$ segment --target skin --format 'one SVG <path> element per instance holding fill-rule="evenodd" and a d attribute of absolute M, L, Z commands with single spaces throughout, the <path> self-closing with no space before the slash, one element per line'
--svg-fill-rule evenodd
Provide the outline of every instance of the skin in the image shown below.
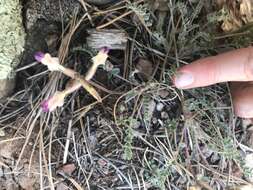
<path fill-rule="evenodd" d="M 209 57 L 195 61 L 188 65 L 181 67 L 177 72 L 174 78 L 174 82 L 175 86 L 181 89 L 187 89 L 207 86 L 218 83 L 225 82 L 230 82 L 230 86 L 235 114 L 240 117 L 245 118 L 253 118 L 253 47 L 249 47 L 217 55 L 218 56 Z M 184 83 L 180 83 L 180 79 L 184 79 Z M 186 75 L 184 74 L 188 74 L 188 77 L 181 77 Z"/>

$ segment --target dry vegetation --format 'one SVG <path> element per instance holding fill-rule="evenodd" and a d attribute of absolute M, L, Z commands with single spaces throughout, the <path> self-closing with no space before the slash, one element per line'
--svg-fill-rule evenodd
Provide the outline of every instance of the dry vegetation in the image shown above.
<path fill-rule="evenodd" d="M 81 89 L 65 98 L 64 106 L 50 113 L 42 112 L 40 105 L 41 101 L 55 93 L 55 91 L 64 89 L 68 78 L 57 72 L 49 73 L 43 65 L 34 63 L 21 67 L 17 71 L 22 80 L 14 95 L 2 101 L 0 107 L 0 146 L 6 147 L 0 151 L 0 189 L 40 189 L 167 189 L 171 190 L 192 189 L 240 189 L 242 185 L 248 185 L 252 179 L 251 172 L 252 166 L 248 164 L 247 159 L 251 160 L 253 149 L 252 138 L 252 129 L 245 121 L 235 118 L 231 106 L 229 90 L 226 84 L 216 85 L 205 88 L 183 91 L 174 88 L 171 79 L 176 68 L 199 58 L 252 44 L 252 26 L 226 33 L 222 32 L 220 27 L 229 16 L 229 8 L 223 5 L 218 9 L 213 1 L 178 0 L 130 1 L 124 0 L 101 7 L 97 7 L 80 0 L 82 6 L 74 12 L 69 23 L 64 23 L 59 49 L 51 53 L 58 56 L 64 66 L 74 69 L 82 74 L 86 72 L 91 64 L 91 58 L 95 55 L 97 50 L 87 46 L 83 39 L 87 29 L 117 29 L 126 34 L 128 41 L 123 49 L 115 49 L 110 51 L 108 60 L 104 68 L 99 68 L 92 82 L 102 98 L 102 103 L 96 101 L 85 91 Z"/>

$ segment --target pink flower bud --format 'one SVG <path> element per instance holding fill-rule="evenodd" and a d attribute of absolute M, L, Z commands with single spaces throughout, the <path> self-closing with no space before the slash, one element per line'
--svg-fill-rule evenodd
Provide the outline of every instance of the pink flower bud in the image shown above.
<path fill-rule="evenodd" d="M 107 54 L 109 53 L 110 49 L 111 48 L 106 47 L 102 47 L 100 50 L 100 52 Z"/>
<path fill-rule="evenodd" d="M 36 52 L 34 56 L 35 59 L 39 62 L 43 61 L 42 60 L 45 56 L 46 55 L 42 52 Z"/>
<path fill-rule="evenodd" d="M 50 71 L 59 71 L 62 66 L 60 65 L 59 60 L 57 57 L 53 57 L 48 53 L 44 54 L 43 52 L 37 52 L 34 54 L 34 58 L 39 62 L 40 62 L 46 66 L 47 66 Z"/>
<path fill-rule="evenodd" d="M 48 100 L 44 100 L 43 102 L 42 100 L 41 107 L 43 112 L 48 112 L 49 111 L 48 104 Z"/>
<path fill-rule="evenodd" d="M 41 107 L 44 112 L 50 112 L 54 111 L 57 107 L 59 107 L 63 106 L 64 102 L 65 94 L 64 90 L 63 92 L 57 91 L 54 95 L 46 100 L 45 100 L 41 103 Z"/>

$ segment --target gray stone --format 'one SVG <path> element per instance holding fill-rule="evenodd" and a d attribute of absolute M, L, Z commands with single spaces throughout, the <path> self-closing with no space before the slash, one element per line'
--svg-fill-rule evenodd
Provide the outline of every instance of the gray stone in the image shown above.
<path fill-rule="evenodd" d="M 38 20 L 44 20 L 48 22 L 57 22 L 61 23 L 63 20 L 63 22 L 67 22 L 71 17 L 71 15 L 73 15 L 75 9 L 77 9 L 81 6 L 79 2 L 76 0 L 59 0 L 61 1 L 55 0 L 45 0 L 47 1 L 41 0 L 27 0 L 25 6 L 26 27 L 27 29 L 31 29 Z"/>
<path fill-rule="evenodd" d="M 0 98 L 1 98 L 9 94 L 13 88 L 15 75 L 13 71 L 17 65 L 20 61 L 21 54 L 22 54 L 25 42 L 25 34 L 23 26 L 21 12 L 22 8 L 18 0 L 0 0 L 0 22 L 1 26 L 0 41 L 1 41 L 0 46 L 1 51 L 0 52 L 0 91 Z"/>

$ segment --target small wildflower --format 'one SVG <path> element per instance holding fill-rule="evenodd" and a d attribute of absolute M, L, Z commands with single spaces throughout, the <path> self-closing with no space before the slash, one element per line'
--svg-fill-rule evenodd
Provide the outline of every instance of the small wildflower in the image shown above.
<path fill-rule="evenodd" d="M 77 81 L 72 79 L 70 80 L 69 80 L 64 91 L 57 91 L 53 96 L 46 100 L 45 100 L 41 103 L 41 107 L 44 112 L 50 112 L 56 109 L 56 107 L 60 107 L 63 106 L 64 102 L 64 98 L 69 94 L 70 94 L 75 91 L 81 87 L 81 84 Z"/>
<path fill-rule="evenodd" d="M 36 52 L 34 56 L 37 61 L 40 62 L 41 62 L 45 55 L 43 52 Z"/>
<path fill-rule="evenodd" d="M 48 112 L 49 111 L 48 104 L 48 100 L 44 100 L 43 102 L 42 100 L 41 107 L 43 112 Z"/>
<path fill-rule="evenodd" d="M 41 52 L 36 52 L 34 56 L 37 61 L 40 62 L 46 66 L 47 66 L 50 71 L 59 71 L 63 68 L 62 67 L 59 62 L 59 59 L 57 57 L 53 57 L 49 54 L 47 53 L 45 54 Z"/>
<path fill-rule="evenodd" d="M 89 70 L 85 77 L 85 81 L 82 77 L 76 77 L 80 74 L 75 71 L 71 69 L 67 68 L 66 68 L 59 63 L 59 59 L 57 57 L 53 57 L 49 54 L 47 53 L 45 54 L 41 52 L 37 52 L 34 56 L 36 60 L 47 66 L 50 71 L 59 71 L 72 78 L 73 79 L 68 82 L 64 91 L 57 91 L 53 96 L 46 100 L 42 102 L 41 107 L 44 112 L 50 112 L 54 110 L 58 107 L 59 107 L 63 106 L 64 102 L 64 98 L 69 94 L 80 88 L 82 86 L 96 99 L 100 102 L 103 100 L 101 98 L 93 86 L 90 85 L 87 81 L 91 79 L 94 75 L 99 65 L 105 65 L 106 59 L 108 58 L 109 48 L 107 47 L 103 47 L 96 56 L 92 58 L 93 62 L 92 66 Z"/>
<path fill-rule="evenodd" d="M 106 61 L 107 57 L 108 59 L 108 54 L 110 50 L 108 47 L 103 47 L 103 49 L 102 47 L 96 56 L 92 58 L 93 64 L 98 65 L 104 65 Z"/>
<path fill-rule="evenodd" d="M 100 51 L 106 54 L 108 54 L 110 50 L 110 48 L 106 47 L 102 47 Z"/>
<path fill-rule="evenodd" d="M 101 48 L 99 52 L 96 56 L 92 58 L 93 64 L 86 74 L 85 78 L 87 81 L 92 79 L 96 72 L 99 65 L 105 65 L 106 59 L 107 61 L 109 51 L 110 51 L 108 47 L 105 47 Z"/>
<path fill-rule="evenodd" d="M 53 96 L 48 99 L 43 101 L 41 105 L 42 110 L 45 112 L 50 112 L 54 111 L 57 107 L 59 107 L 63 106 L 64 102 L 65 95 L 66 95 L 65 91 L 59 92 L 61 91 L 57 91 Z"/>

